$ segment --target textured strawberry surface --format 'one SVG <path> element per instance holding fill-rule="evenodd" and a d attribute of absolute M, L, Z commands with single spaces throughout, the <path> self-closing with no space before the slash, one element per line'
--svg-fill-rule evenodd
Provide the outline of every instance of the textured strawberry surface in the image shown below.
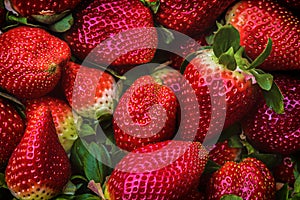
<path fill-rule="evenodd" d="M 75 14 L 75 23 L 71 30 L 67 32 L 66 39 L 73 51 L 74 55 L 81 59 L 85 59 L 88 55 L 88 59 L 99 64 L 110 64 L 118 66 L 127 66 L 146 63 L 152 60 L 157 44 L 157 36 L 156 31 L 153 27 L 153 19 L 150 10 L 143 5 L 139 0 L 128 1 L 114 0 L 97 0 L 87 5 L 88 6 Z"/>
<path fill-rule="evenodd" d="M 242 1 L 238 3 L 229 10 L 227 14 L 227 23 L 231 24 L 239 30 L 241 37 L 241 45 L 245 47 L 247 55 L 253 59 L 257 57 L 264 49 L 268 39 L 271 38 L 273 42 L 272 51 L 270 55 L 260 67 L 261 68 L 267 70 L 289 70 L 300 69 L 300 23 L 299 18 L 295 17 L 289 10 L 275 2 L 270 0 L 258 0 L 256 1 Z"/>
<path fill-rule="evenodd" d="M 300 145 L 299 141 L 300 133 L 300 97 L 299 93 L 300 89 L 300 80 L 289 76 L 281 75 L 277 75 L 274 80 L 279 87 L 284 97 L 284 110 L 285 110 L 283 114 L 277 114 L 270 108 L 266 104 L 262 97 L 257 105 L 257 109 L 255 109 L 250 113 L 248 117 L 244 119 L 243 124 L 244 133 L 253 145 L 260 150 L 272 153 L 289 154 L 300 150 Z"/>
<path fill-rule="evenodd" d="M 19 98 L 35 98 L 43 96 L 52 90 L 59 81 L 61 74 L 61 67 L 65 65 L 70 58 L 71 54 L 70 49 L 66 43 L 58 38 L 39 28 L 35 28 L 24 26 L 14 28 L 0 35 L 0 87 L 1 87 Z"/>

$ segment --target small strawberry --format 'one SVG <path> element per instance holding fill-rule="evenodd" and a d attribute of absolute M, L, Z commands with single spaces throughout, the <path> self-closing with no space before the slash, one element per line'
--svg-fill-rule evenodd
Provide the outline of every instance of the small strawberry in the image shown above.
<path fill-rule="evenodd" d="M 142 76 L 136 80 L 120 99 L 113 116 L 113 122 L 114 134 L 117 146 L 125 150 L 129 151 L 148 144 L 170 139 L 173 137 L 176 131 L 176 119 L 178 102 L 175 95 L 170 88 L 159 84 L 150 76 Z"/>
<path fill-rule="evenodd" d="M 147 199 L 162 199 L 175 200 L 185 197 L 192 188 L 196 188 L 207 161 L 207 152 L 203 148 L 200 143 L 195 142 L 193 143 L 181 141 L 166 141 L 148 145 L 137 149 L 127 155 L 119 162 L 109 178 L 106 186 L 105 193 L 106 198 L 111 200 L 120 199 L 134 199 L 138 200 Z"/>
<path fill-rule="evenodd" d="M 285 156 L 279 164 L 280 165 L 275 166 L 273 170 L 274 177 L 276 181 L 276 182 L 287 183 L 291 186 L 293 186 L 295 181 L 294 171 L 296 163 L 294 162 L 290 156 Z"/>
<path fill-rule="evenodd" d="M 22 119 L 12 105 L 6 100 L 1 97 L 0 98 L 0 171 L 5 167 L 12 153 L 18 144 L 20 142 L 25 130 L 25 126 L 23 121 Z"/>
<path fill-rule="evenodd" d="M 146 63 L 152 60 L 157 44 L 157 35 L 150 10 L 146 7 L 138 0 L 125 1 L 117 0 L 97 0 L 86 5 L 86 7 L 75 14 L 75 25 L 67 32 L 65 37 L 75 56 L 82 60 L 86 58 L 95 63 L 105 65 L 111 64 L 115 66 L 123 66 L 128 67 L 134 65 Z"/>
<path fill-rule="evenodd" d="M 241 37 L 241 45 L 245 47 L 246 52 L 250 58 L 254 59 L 262 52 L 266 45 L 268 38 L 273 39 L 273 48 L 270 55 L 260 67 L 261 69 L 268 70 L 291 70 L 300 69 L 300 47 L 299 49 L 300 41 L 300 23 L 299 18 L 296 17 L 284 7 L 272 0 L 262 0 L 248 1 L 244 0 L 235 4 L 227 13 L 227 17 L 226 21 L 239 30 Z"/>
<path fill-rule="evenodd" d="M 276 89 L 276 84 L 272 84 L 273 78 L 271 74 L 266 74 L 261 70 L 255 69 L 267 57 L 270 52 L 271 41 L 269 41 L 267 48 L 257 59 L 250 63 L 244 56 L 244 48 L 239 45 L 240 40 L 238 31 L 229 24 L 224 26 L 220 26 L 214 37 L 213 47 L 200 50 L 193 55 L 190 59 L 184 70 L 184 77 L 188 81 L 182 84 L 182 95 L 183 103 L 181 111 L 182 123 L 179 133 L 182 138 L 186 140 L 194 140 L 203 142 L 205 137 L 214 144 L 222 130 L 239 121 L 250 111 L 255 104 L 257 97 L 259 85 L 267 95 L 266 98 Z M 274 107 L 271 101 L 270 105 L 278 112 L 282 112 L 281 107 Z M 282 105 L 282 100 L 278 98 L 278 105 Z M 279 97 L 281 92 L 276 91 Z M 270 87 L 274 85 L 274 88 Z"/>
<path fill-rule="evenodd" d="M 65 65 L 71 56 L 70 49 L 66 43 L 58 38 L 39 28 L 35 28 L 24 26 L 14 28 L 0 35 L 0 72 L 1 76 L 0 81 L 0 87 L 1 87 L 19 98 L 27 98 L 27 99 L 40 97 L 45 95 L 51 91 L 59 81 L 61 74 L 61 67 Z"/>
<path fill-rule="evenodd" d="M 156 1 L 160 3 L 156 13 L 155 11 L 154 19 L 160 24 L 167 28 L 172 29 L 191 36 L 196 35 L 209 29 L 214 25 L 217 19 L 228 7 L 235 0 L 215 0 L 203 1 L 193 0 L 187 1 L 165 0 Z M 143 0 L 148 4 L 153 4 L 153 1 L 147 0 Z"/>
<path fill-rule="evenodd" d="M 64 91 L 66 98 L 73 109 L 80 115 L 84 117 L 88 117 L 93 119 L 97 119 L 101 116 L 105 114 L 112 114 L 114 108 L 113 104 L 116 97 L 116 83 L 113 77 L 107 73 L 101 70 L 87 67 L 71 62 L 70 62 L 63 68 L 62 83 L 62 87 Z"/>
<path fill-rule="evenodd" d="M 300 133 L 300 129 L 299 125 L 300 121 L 300 79 L 286 75 L 276 75 L 274 79 L 281 91 L 284 97 L 284 114 L 277 114 L 267 106 L 265 101 L 261 98 L 257 103 L 257 108 L 252 111 L 243 121 L 243 127 L 244 133 L 253 146 L 262 151 L 273 153 L 285 154 L 289 154 L 300 150 L 300 145 L 299 141 Z"/>
<path fill-rule="evenodd" d="M 60 142 L 64 148 L 66 152 L 69 152 L 74 142 L 78 137 L 76 128 L 71 107 L 64 101 L 57 98 L 49 97 L 42 97 L 37 99 L 27 100 L 25 104 L 26 108 L 26 113 L 27 119 L 30 119 L 34 113 L 35 113 L 37 108 L 42 105 L 44 106 L 48 106 L 51 111 L 57 134 Z"/>
<path fill-rule="evenodd" d="M 17 13 L 24 17 L 27 17 L 32 18 L 40 22 L 48 24 L 51 24 L 56 21 L 60 19 L 64 16 L 71 10 L 75 8 L 75 6 L 82 0 L 65 0 L 61 1 L 57 0 L 48 1 L 32 0 L 10 0 L 11 6 Z"/>
<path fill-rule="evenodd" d="M 8 187 L 14 196 L 19 199 L 49 199 L 59 194 L 68 181 L 71 173 L 70 164 L 66 153 L 59 142 L 55 129 L 55 128 L 49 108 L 41 106 L 35 110 L 28 122 L 24 136 L 19 144 L 12 154 L 5 172 L 5 178 Z"/>
<path fill-rule="evenodd" d="M 225 163 L 219 170 L 215 172 L 210 180 L 209 184 L 207 188 L 207 200 L 218 200 L 224 195 L 229 194 L 233 194 L 241 197 L 246 200 L 256 199 L 265 200 L 270 200 L 275 198 L 275 183 L 274 179 L 272 175 L 264 163 L 254 158 L 245 158 L 241 163 L 237 163 L 230 161 Z"/>

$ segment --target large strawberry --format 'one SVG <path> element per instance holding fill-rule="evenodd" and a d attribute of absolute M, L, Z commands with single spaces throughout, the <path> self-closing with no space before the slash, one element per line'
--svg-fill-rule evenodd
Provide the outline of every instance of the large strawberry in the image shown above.
<path fill-rule="evenodd" d="M 58 20 L 64 16 L 71 10 L 75 8 L 75 6 L 82 0 L 66 0 L 62 1 L 56 0 L 47 1 L 31 0 L 10 0 L 11 6 L 17 13 L 24 17 L 28 17 L 47 24 L 50 24 Z"/>
<path fill-rule="evenodd" d="M 19 144 L 12 154 L 5 172 L 5 178 L 8 187 L 13 195 L 19 199 L 49 199 L 60 193 L 68 181 L 71 173 L 70 164 L 66 153 L 59 141 L 56 133 L 55 128 L 49 108 L 41 106 L 35 110 L 28 122 L 24 136 Z"/>
<path fill-rule="evenodd" d="M 61 74 L 61 67 L 65 65 L 71 56 L 70 49 L 66 43 L 58 38 L 39 28 L 35 28 L 24 26 L 14 28 L 0 35 L 0 87 L 1 87 L 19 98 L 35 98 L 43 96 L 52 90 L 59 81 Z"/>
<path fill-rule="evenodd" d="M 266 94 L 271 94 L 275 89 L 277 85 L 272 84 L 273 76 L 255 68 L 269 55 L 271 48 L 269 41 L 267 49 L 257 59 L 250 63 L 244 56 L 244 48 L 239 45 L 240 41 L 239 34 L 235 28 L 230 25 L 226 25 L 219 28 L 214 37 L 214 43 L 212 48 L 203 49 L 195 53 L 193 57 L 188 56 L 189 62 L 186 67 L 184 72 L 184 76 L 189 83 L 182 83 L 182 95 L 183 103 L 181 111 L 182 122 L 180 132 L 182 138 L 190 140 L 203 141 L 207 135 L 207 141 L 211 140 L 212 144 L 215 144 L 221 131 L 229 126 L 242 119 L 252 108 L 256 101 L 259 85 Z M 272 106 L 278 112 L 282 112 L 281 107 L 277 107 L 270 103 L 268 105 Z M 278 98 L 279 105 L 282 105 L 282 99 Z M 190 85 L 192 89 L 185 88 Z M 277 89 L 275 92 L 280 93 Z M 274 85 L 274 88 L 270 87 Z"/>
<path fill-rule="evenodd" d="M 174 136 L 175 132 L 176 124 L 177 109 L 178 103 L 175 95 L 170 88 L 159 84 L 150 76 L 142 76 L 134 82 L 121 98 L 117 106 L 113 116 L 114 119 L 113 124 L 115 138 L 117 146 L 125 150 L 131 151 L 137 148 L 148 144 L 170 139 Z"/>
<path fill-rule="evenodd" d="M 152 6 L 155 2 L 160 6 L 157 8 L 155 8 L 155 15 L 154 17 L 157 22 L 167 28 L 172 29 L 191 36 L 196 35 L 209 29 L 214 25 L 217 19 L 229 6 L 235 0 L 217 0 L 201 1 L 195 0 L 187 1 L 165 0 L 155 0 L 157 1 L 149 0 L 142 0 Z"/>
<path fill-rule="evenodd" d="M 116 97 L 116 84 L 114 78 L 109 74 L 99 69 L 91 68 L 87 67 L 71 62 L 69 62 L 63 69 L 62 82 L 62 86 L 66 97 L 69 103 L 76 112 L 84 117 L 88 117 L 93 119 L 97 119 L 101 116 L 105 114 L 112 114 L 114 107 L 114 99 L 118 97 Z"/>
<path fill-rule="evenodd" d="M 224 195 L 229 194 L 233 194 L 241 197 L 246 200 L 258 199 L 263 200 L 269 200 L 274 199 L 275 195 L 275 182 L 273 176 L 264 163 L 254 158 L 245 158 L 241 163 L 237 163 L 230 161 L 225 163 L 219 170 L 215 172 L 210 180 L 207 190 L 207 200 L 218 200 Z"/>
<path fill-rule="evenodd" d="M 175 200 L 185 197 L 191 189 L 196 189 L 199 182 L 199 179 L 204 169 L 207 159 L 207 153 L 203 148 L 200 143 L 194 142 L 194 143 L 179 141 L 166 141 L 158 143 L 152 144 L 136 149 L 126 156 L 120 161 L 110 176 L 106 186 L 105 195 L 109 200 L 122 199 L 133 199 L 137 200 L 148 199 L 162 199 Z"/>
<path fill-rule="evenodd" d="M 157 44 L 157 35 L 150 10 L 146 7 L 138 0 L 128 0 L 124 1 L 118 0 L 97 0 L 90 3 L 83 9 L 75 14 L 75 25 L 66 34 L 66 39 L 73 51 L 74 55 L 81 59 L 85 59 L 87 56 L 90 61 L 106 65 L 110 64 L 118 66 L 127 66 L 145 63 L 151 61 L 154 55 Z"/>
<path fill-rule="evenodd" d="M 300 79 L 286 75 L 276 75 L 274 80 L 279 87 L 284 97 L 284 114 L 277 114 L 266 105 L 266 104 L 262 97 L 257 104 L 257 108 L 252 111 L 243 121 L 243 127 L 244 133 L 252 144 L 255 147 L 263 151 L 274 153 L 289 154 L 300 150 L 300 145 L 299 141 L 300 131 Z"/>
<path fill-rule="evenodd" d="M 228 12 L 226 21 L 231 24 L 239 30 L 241 37 L 241 45 L 244 46 L 249 57 L 253 59 L 257 57 L 262 52 L 266 45 L 268 38 L 273 39 L 273 48 L 271 54 L 260 67 L 261 68 L 267 70 L 291 70 L 300 69 L 300 50 L 299 46 L 300 36 L 300 23 L 299 18 L 295 17 L 292 13 L 285 8 L 274 1 L 270 0 L 256 0 L 248 1 L 244 0 L 235 4 Z"/>
<path fill-rule="evenodd" d="M 16 147 L 20 141 L 23 135 L 25 130 L 25 126 L 23 121 L 22 119 L 12 105 L 6 100 L 1 97 L 0 98 L 0 171 L 4 168 L 8 161 L 13 151 Z"/>
<path fill-rule="evenodd" d="M 74 142 L 78 137 L 76 128 L 71 107 L 64 101 L 60 99 L 46 96 L 48 97 L 42 97 L 37 99 L 27 100 L 25 104 L 26 108 L 26 115 L 29 120 L 35 112 L 37 108 L 42 105 L 50 108 L 58 137 L 60 142 L 64 148 L 66 152 L 69 152 Z"/>

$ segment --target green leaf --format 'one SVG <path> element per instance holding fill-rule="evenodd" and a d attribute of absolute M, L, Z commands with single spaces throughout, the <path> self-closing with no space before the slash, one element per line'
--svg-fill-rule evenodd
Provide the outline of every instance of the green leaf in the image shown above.
<path fill-rule="evenodd" d="M 70 13 L 70 10 L 66 10 L 60 13 L 55 13 L 54 15 L 52 11 L 48 12 L 49 11 L 44 11 L 44 13 L 35 15 L 32 15 L 32 18 L 36 20 L 38 22 L 49 25 L 54 23 L 61 19 Z"/>
<path fill-rule="evenodd" d="M 270 54 L 272 50 L 272 41 L 270 37 L 266 46 L 266 47 L 262 53 L 250 64 L 249 69 L 251 69 L 255 68 L 263 63 Z"/>
<path fill-rule="evenodd" d="M 225 195 L 220 198 L 220 200 L 244 200 L 240 197 L 235 195 L 229 194 L 231 195 Z"/>
<path fill-rule="evenodd" d="M 296 193 L 298 194 L 294 194 L 294 197 L 293 195 L 292 200 L 300 200 L 300 193 Z"/>
<path fill-rule="evenodd" d="M 246 66 L 249 66 L 249 62 L 248 59 L 244 58 L 245 50 L 245 48 L 244 47 L 240 47 L 234 55 L 234 57 L 236 61 L 237 65 L 240 69 L 244 70 L 248 67 Z"/>
<path fill-rule="evenodd" d="M 245 140 L 241 140 L 242 143 L 245 148 L 246 148 L 248 155 L 252 154 L 256 152 L 255 148 L 247 141 Z"/>
<path fill-rule="evenodd" d="M 3 188 L 8 189 L 7 185 L 5 181 L 5 175 L 2 173 L 0 173 L 0 188 Z"/>
<path fill-rule="evenodd" d="M 49 27 L 52 31 L 60 33 L 65 32 L 71 28 L 74 23 L 74 20 L 72 14 L 70 14 L 68 15 L 59 21 L 55 23 Z"/>
<path fill-rule="evenodd" d="M 286 183 L 280 190 L 276 191 L 276 200 L 288 200 L 289 194 L 288 186 Z"/>
<path fill-rule="evenodd" d="M 86 123 L 84 123 L 80 128 L 80 137 L 84 137 L 94 135 L 96 135 L 96 132 L 94 128 L 90 125 Z"/>
<path fill-rule="evenodd" d="M 152 10 L 154 14 L 156 14 L 159 8 L 160 4 L 160 0 L 140 0 L 144 5 L 148 7 Z"/>
<path fill-rule="evenodd" d="M 224 53 L 228 51 L 228 49 L 232 47 L 235 53 L 240 47 L 240 36 L 238 30 L 231 25 L 224 25 L 217 31 L 214 37 L 213 47 L 213 51 L 216 57 L 218 58 Z"/>
<path fill-rule="evenodd" d="M 75 195 L 75 193 L 77 189 L 76 185 L 74 184 L 70 181 L 69 180 L 67 184 L 64 188 L 62 194 L 67 195 Z"/>
<path fill-rule="evenodd" d="M 267 106 L 268 106 L 276 112 L 276 113 L 280 114 L 284 113 L 284 104 L 283 100 L 284 98 L 279 88 L 275 82 L 272 85 L 271 89 L 268 91 L 262 90 L 264 98 L 266 102 Z"/>
<path fill-rule="evenodd" d="M 234 71 L 236 69 L 237 65 L 234 55 L 234 51 L 233 47 L 230 47 L 228 51 L 224 53 L 221 54 L 219 58 L 219 63 L 224 65 L 228 69 Z"/>
<path fill-rule="evenodd" d="M 262 89 L 267 91 L 271 90 L 273 83 L 273 76 L 270 74 L 266 73 L 261 70 L 257 69 L 251 69 L 250 71 L 251 73 L 255 78 L 258 84 Z"/>
<path fill-rule="evenodd" d="M 206 164 L 204 171 L 204 174 L 209 174 L 213 173 L 218 170 L 219 170 L 221 166 L 216 163 L 213 161 L 209 159 L 207 163 Z"/>
<path fill-rule="evenodd" d="M 296 179 L 294 185 L 294 193 L 300 193 L 300 176 L 296 177 Z"/>
<path fill-rule="evenodd" d="M 233 136 L 228 139 L 228 143 L 229 147 L 234 148 L 242 148 L 243 146 L 242 142 L 241 141 L 239 136 L 237 135 L 235 135 Z"/>

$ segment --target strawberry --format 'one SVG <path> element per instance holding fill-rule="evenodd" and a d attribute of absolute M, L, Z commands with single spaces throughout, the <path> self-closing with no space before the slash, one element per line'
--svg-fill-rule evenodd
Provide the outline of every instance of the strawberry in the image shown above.
<path fill-rule="evenodd" d="M 27 100 L 25 104 L 26 108 L 26 115 L 29 120 L 35 112 L 38 107 L 42 105 L 44 106 L 48 106 L 51 111 L 56 130 L 56 132 L 58 135 L 59 140 L 61 144 L 64 148 L 66 152 L 69 152 L 74 142 L 78 137 L 76 128 L 71 107 L 64 101 L 60 99 L 46 96 L 37 99 Z"/>
<path fill-rule="evenodd" d="M 255 69 L 268 55 L 270 51 L 271 40 L 269 41 L 268 46 L 264 52 L 255 60 L 251 63 L 247 59 L 243 57 L 244 52 L 244 48 L 239 45 L 239 34 L 237 30 L 230 25 L 221 26 L 214 36 L 214 43 L 212 47 L 201 50 L 195 53 L 193 57 L 188 57 L 189 61 L 187 65 L 183 66 L 184 76 L 187 81 L 182 84 L 182 96 L 180 97 L 183 101 L 181 117 L 183 122 L 179 131 L 180 137 L 186 140 L 194 140 L 203 142 L 205 137 L 214 144 L 222 130 L 239 121 L 250 111 L 256 102 L 259 85 L 269 96 L 275 89 L 276 85 L 271 89 L 273 77 L 269 74 L 265 74 L 262 70 Z M 278 112 L 282 112 L 281 107 L 273 107 Z M 282 104 L 281 99 L 277 98 L 280 106 Z"/>
<path fill-rule="evenodd" d="M 199 1 L 195 0 L 187 1 L 166 0 L 154 1 L 159 2 L 159 6 L 153 18 L 160 24 L 167 28 L 172 29 L 191 36 L 196 35 L 209 29 L 214 25 L 217 19 L 229 6 L 235 0 L 221 0 Z M 147 0 L 143 1 L 153 6 L 153 1 Z"/>
<path fill-rule="evenodd" d="M 276 182 L 287 183 L 291 186 L 293 186 L 295 181 L 294 171 L 296 163 L 294 162 L 290 156 L 285 156 L 282 160 L 278 165 L 274 167 L 273 172 Z"/>
<path fill-rule="evenodd" d="M 261 98 L 257 103 L 257 108 L 252 111 L 243 121 L 243 127 L 244 133 L 251 144 L 258 149 L 262 151 L 273 153 L 285 154 L 289 154 L 300 150 L 300 145 L 299 141 L 300 131 L 299 125 L 300 121 L 300 79 L 291 76 L 285 75 L 276 75 L 274 79 L 281 91 L 284 97 L 284 114 L 278 114 L 273 111 L 267 106 L 265 101 Z"/>
<path fill-rule="evenodd" d="M 207 194 L 208 200 L 218 200 L 224 195 L 229 194 L 233 194 L 241 197 L 246 200 L 255 199 L 266 200 L 275 199 L 275 182 L 273 176 L 264 163 L 254 158 L 246 158 L 240 163 L 236 163 L 231 161 L 227 162 L 217 171 L 213 175 L 209 182 L 207 189 Z"/>
<path fill-rule="evenodd" d="M 300 50 L 299 46 L 300 34 L 300 23 L 299 18 L 296 17 L 284 7 L 272 0 L 262 0 L 248 1 L 244 0 L 237 3 L 226 13 L 226 21 L 239 30 L 241 37 L 241 45 L 245 46 L 246 52 L 250 58 L 254 59 L 261 53 L 266 45 L 268 38 L 273 39 L 273 48 L 271 54 L 260 67 L 261 69 L 268 70 L 291 70 L 300 69 Z"/>
<path fill-rule="evenodd" d="M 0 87 L 1 87 L 19 98 L 37 98 L 45 95 L 51 91 L 59 81 L 61 74 L 61 67 L 65 65 L 70 58 L 70 49 L 66 43 L 45 31 L 45 30 L 39 28 L 35 28 L 24 26 L 14 28 L 0 35 L 0 72 L 1 76 L 0 81 Z"/>
<path fill-rule="evenodd" d="M 185 197 L 190 190 L 197 187 L 201 175 L 204 169 L 207 159 L 207 152 L 203 148 L 200 143 L 195 142 L 193 143 L 181 141 L 166 141 L 153 144 L 149 144 L 143 147 L 137 149 L 127 155 L 119 162 L 109 178 L 105 190 L 105 195 L 107 199 L 115 200 L 116 199 L 164 199 L 173 200 Z"/>
<path fill-rule="evenodd" d="M 69 62 L 63 69 L 62 82 L 62 86 L 67 100 L 74 110 L 79 114 L 84 117 L 88 117 L 93 119 L 97 119 L 101 116 L 105 114 L 112 114 L 114 109 L 113 102 L 114 98 L 116 98 L 116 84 L 114 78 L 109 74 L 99 69 L 91 68 L 86 67 L 72 62 Z"/>
<path fill-rule="evenodd" d="M 178 102 L 175 95 L 170 88 L 159 84 L 150 76 L 142 76 L 136 80 L 120 99 L 113 116 L 113 124 L 114 134 L 117 146 L 125 150 L 129 151 L 148 144 L 170 139 L 173 137 L 176 131 L 176 119 Z"/>
<path fill-rule="evenodd" d="M 157 35 L 150 10 L 146 7 L 138 0 L 125 1 L 117 0 L 96 0 L 86 5 L 86 7 L 77 12 L 75 16 L 75 25 L 67 32 L 65 37 L 75 56 L 82 60 L 86 58 L 91 61 L 98 64 L 107 65 L 111 64 L 117 66 L 129 67 L 133 65 L 142 64 L 151 61 L 154 55 L 157 44 Z"/>
<path fill-rule="evenodd" d="M 48 107 L 41 106 L 35 110 L 28 122 L 24 136 L 19 144 L 12 154 L 5 172 L 5 178 L 8 187 L 14 196 L 19 199 L 49 199 L 59 194 L 68 181 L 71 173 L 70 164 L 66 153 L 60 143 L 57 136 L 52 118 L 51 113 Z"/>
<path fill-rule="evenodd" d="M 1 97 L 0 98 L 0 170 L 2 170 L 6 165 L 12 153 L 18 144 L 20 142 L 25 130 L 25 126 L 23 120 L 18 113 L 14 108 L 8 101 Z"/>
<path fill-rule="evenodd" d="M 65 0 L 61 1 L 57 0 L 48 1 L 32 0 L 10 0 L 11 6 L 18 14 L 24 17 L 28 17 L 47 24 L 51 24 L 56 21 L 60 19 L 64 16 L 71 10 L 75 8 L 75 6 L 82 0 Z"/>

